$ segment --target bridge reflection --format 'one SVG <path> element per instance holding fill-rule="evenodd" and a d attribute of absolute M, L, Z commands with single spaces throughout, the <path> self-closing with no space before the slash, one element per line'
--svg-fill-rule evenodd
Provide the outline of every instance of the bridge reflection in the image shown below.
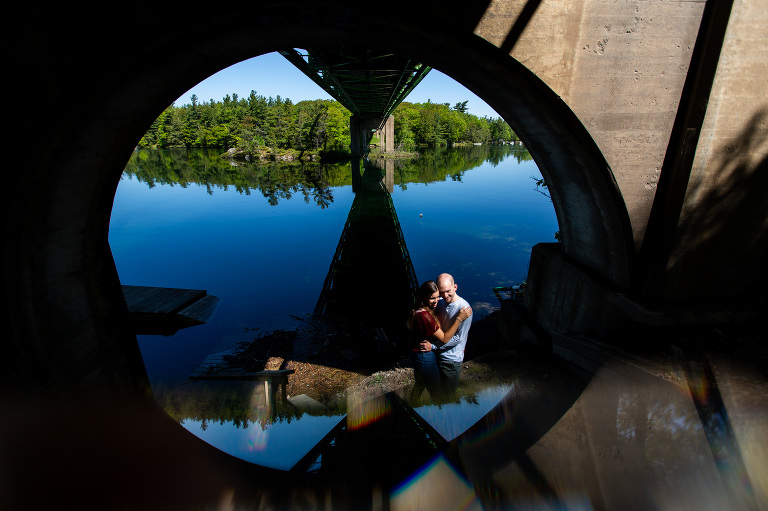
<path fill-rule="evenodd" d="M 315 309 L 315 313 L 338 317 L 358 319 L 371 327 L 381 329 L 389 336 L 401 335 L 404 326 L 406 313 L 413 300 L 413 293 L 418 285 L 412 263 L 391 197 L 394 180 L 394 161 L 386 159 L 378 167 L 367 160 L 354 159 L 352 163 L 353 189 L 355 196 Z"/>
<path fill-rule="evenodd" d="M 363 342 L 394 342 L 403 332 L 406 313 L 412 302 L 417 282 L 413 266 L 391 196 L 394 185 L 394 160 L 386 159 L 376 162 L 356 158 L 351 165 L 354 198 L 315 308 L 314 314 L 358 321 L 379 335 L 379 339 L 362 339 Z M 297 461 L 290 472 L 336 484 L 339 473 L 345 473 L 344 492 L 354 492 L 348 498 L 354 501 L 370 496 L 376 488 L 388 492 L 414 472 L 427 465 L 448 446 L 448 441 L 394 391 L 371 398 L 349 396 L 337 424 Z M 214 354 L 190 378 L 195 380 L 259 381 L 251 390 L 251 416 L 263 429 L 283 415 L 294 416 L 287 408 L 296 408 L 306 412 L 307 416 L 335 414 L 304 394 L 288 397 L 284 391 L 293 371 L 281 365 L 281 370 L 249 372 L 222 369 L 221 358 L 225 354 Z M 460 473 L 455 464 L 445 460 L 455 473 Z M 319 408 L 311 410 L 304 409 L 314 404 Z"/>
<path fill-rule="evenodd" d="M 351 404 L 347 415 L 312 449 L 291 469 L 292 473 L 310 474 L 330 484 L 339 483 L 338 474 L 343 472 L 345 476 L 344 486 L 347 491 L 355 491 L 361 497 L 370 496 L 374 484 L 390 490 L 398 483 L 430 462 L 448 443 L 433 427 L 393 391 L 366 401 Z"/>

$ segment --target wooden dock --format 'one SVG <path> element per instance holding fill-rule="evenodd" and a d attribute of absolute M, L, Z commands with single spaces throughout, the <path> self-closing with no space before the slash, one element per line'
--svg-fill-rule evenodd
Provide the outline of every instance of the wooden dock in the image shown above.
<path fill-rule="evenodd" d="M 214 312 L 220 298 L 209 294 L 203 290 L 123 285 L 122 290 L 136 334 L 155 334 L 170 335 L 182 328 L 203 324 L 208 321 Z"/>
<path fill-rule="evenodd" d="M 233 367 L 225 361 L 225 357 L 232 354 L 233 350 L 229 350 L 209 354 L 204 361 L 194 369 L 189 378 L 192 380 L 216 380 L 239 381 L 268 381 L 279 384 L 287 384 L 289 375 L 296 372 L 292 369 L 269 370 L 257 371 L 245 371 L 239 368 Z"/>
<path fill-rule="evenodd" d="M 287 388 L 290 375 L 296 372 L 292 369 L 269 370 L 255 371 L 245 371 L 239 368 L 234 368 L 226 362 L 225 357 L 233 352 L 229 350 L 211 354 L 195 369 L 189 377 L 190 380 L 246 381 L 263 382 L 262 393 L 254 392 L 252 399 L 255 399 L 256 406 L 270 417 L 274 419 L 275 407 L 279 391 L 283 404 L 288 403 Z M 300 402 L 307 404 L 304 400 Z"/>

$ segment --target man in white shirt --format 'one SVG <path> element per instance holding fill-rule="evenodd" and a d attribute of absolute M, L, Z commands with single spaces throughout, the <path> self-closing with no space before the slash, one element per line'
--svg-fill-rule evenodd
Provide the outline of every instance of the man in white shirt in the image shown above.
<path fill-rule="evenodd" d="M 469 330 L 471 326 L 473 316 L 471 316 L 462 323 L 453 337 L 443 345 L 438 347 L 433 346 L 437 360 L 441 378 L 442 390 L 445 398 L 452 399 L 455 395 L 459 379 L 464 356 L 464 352 Z M 451 318 L 455 318 L 461 309 L 469 306 L 468 302 L 456 294 L 457 286 L 451 274 L 443 273 L 435 280 L 442 300 L 438 302 L 435 311 L 442 325 Z"/>

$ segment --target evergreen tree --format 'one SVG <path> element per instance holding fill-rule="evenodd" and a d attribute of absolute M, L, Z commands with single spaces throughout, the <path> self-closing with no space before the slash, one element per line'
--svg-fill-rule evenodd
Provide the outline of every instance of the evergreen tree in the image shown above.
<path fill-rule="evenodd" d="M 453 109 L 458 112 L 463 113 L 461 114 L 466 113 L 468 100 L 467 100 L 463 102 L 458 102 L 454 105 Z"/>
<path fill-rule="evenodd" d="M 227 95 L 221 101 L 199 102 L 197 96 L 193 95 L 190 104 L 182 106 L 171 105 L 152 124 L 139 142 L 140 147 L 172 148 L 177 147 L 215 147 L 224 149 L 239 147 L 255 151 L 266 149 L 308 151 L 349 151 L 349 112 L 338 102 L 330 100 L 312 100 L 293 104 L 290 99 L 264 97 L 252 91 L 246 99 L 240 99 L 237 94 Z M 413 151 L 419 146 L 436 146 L 460 143 L 512 141 L 518 139 L 503 119 L 480 118 L 467 112 L 467 101 L 458 102 L 452 107 L 447 103 L 439 104 L 429 101 L 418 104 L 403 102 L 393 112 L 395 124 L 395 144 L 400 150 Z"/>

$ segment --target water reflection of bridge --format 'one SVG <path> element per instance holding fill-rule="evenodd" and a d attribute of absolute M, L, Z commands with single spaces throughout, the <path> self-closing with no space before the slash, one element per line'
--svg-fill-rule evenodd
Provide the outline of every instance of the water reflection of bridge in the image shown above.
<path fill-rule="evenodd" d="M 370 496 L 373 490 L 372 485 L 382 485 L 388 494 L 394 485 L 400 483 L 409 475 L 417 472 L 435 458 L 438 453 L 445 450 L 448 443 L 435 429 L 395 393 L 391 392 L 363 402 L 350 404 L 347 415 L 290 470 L 294 473 L 306 473 L 314 475 L 329 484 L 343 485 L 345 491 L 358 493 L 362 497 Z M 343 478 L 338 477 L 343 472 Z"/>
<path fill-rule="evenodd" d="M 417 285 L 416 277 L 391 196 L 393 184 L 393 160 L 385 160 L 382 168 L 367 162 L 362 163 L 364 170 L 360 172 L 361 160 L 353 160 L 352 164 L 354 199 L 314 312 L 332 316 L 358 318 L 370 326 L 396 332 L 404 326 L 405 314 L 413 299 L 413 292 Z"/>

